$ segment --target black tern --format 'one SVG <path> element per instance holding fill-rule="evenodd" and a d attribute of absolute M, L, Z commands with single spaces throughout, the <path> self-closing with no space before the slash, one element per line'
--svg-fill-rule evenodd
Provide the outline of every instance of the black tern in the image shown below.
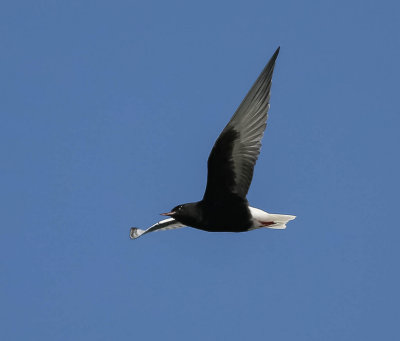
<path fill-rule="evenodd" d="M 264 227 L 276 229 L 285 229 L 288 222 L 296 218 L 292 215 L 271 214 L 256 208 L 249 206 L 246 196 L 252 180 L 254 168 L 260 152 L 262 138 L 265 130 L 269 107 L 271 82 L 276 59 L 279 53 L 279 46 L 236 111 L 216 141 L 208 159 L 208 173 L 206 189 L 202 200 L 197 202 L 178 205 L 169 212 L 161 214 L 170 217 L 157 223 L 145 230 L 132 227 L 130 231 L 130 238 L 135 239 L 149 232 L 174 229 L 186 226 L 210 232 L 243 232 Z"/>

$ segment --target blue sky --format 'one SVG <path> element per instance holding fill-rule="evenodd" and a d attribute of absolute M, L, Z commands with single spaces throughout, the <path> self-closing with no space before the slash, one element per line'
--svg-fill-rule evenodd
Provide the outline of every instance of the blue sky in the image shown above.
<path fill-rule="evenodd" d="M 399 149 L 400 5 L 394 1 L 282 1 L 227 2 L 149 1 L 3 1 L 0 10 L 1 215 L 0 240 L 0 339 L 5 340 L 289 340 L 393 340 L 398 336 L 400 275 L 398 271 L 400 234 L 399 219 Z M 201 199 L 206 181 L 206 162 L 213 143 L 278 45 L 282 47 L 274 74 L 269 121 L 248 199 L 253 206 L 272 212 L 298 215 L 285 231 L 260 230 L 239 234 L 214 234 L 190 229 L 153 233 L 134 241 L 128 240 L 130 226 L 147 227 L 175 205 Z"/>

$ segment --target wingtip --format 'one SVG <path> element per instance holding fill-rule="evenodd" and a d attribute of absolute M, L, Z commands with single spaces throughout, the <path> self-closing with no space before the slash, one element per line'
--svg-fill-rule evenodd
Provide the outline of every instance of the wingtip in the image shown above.
<path fill-rule="evenodd" d="M 280 46 L 278 46 L 278 47 L 274 53 L 271 59 L 274 61 L 275 61 L 280 51 Z"/>
<path fill-rule="evenodd" d="M 130 235 L 129 235 L 131 240 L 138 238 L 143 232 L 143 231 L 137 228 L 133 227 L 130 230 Z"/>

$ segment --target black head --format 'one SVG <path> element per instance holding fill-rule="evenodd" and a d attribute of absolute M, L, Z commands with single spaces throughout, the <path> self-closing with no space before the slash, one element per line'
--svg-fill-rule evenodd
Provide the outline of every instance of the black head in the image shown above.
<path fill-rule="evenodd" d="M 175 207 L 169 212 L 165 213 L 161 213 L 161 215 L 169 216 L 171 217 L 175 217 L 180 215 L 184 215 L 188 208 L 188 206 L 191 204 L 182 204 Z"/>
<path fill-rule="evenodd" d="M 170 211 L 172 212 L 165 213 L 160 214 L 162 215 L 169 216 L 187 225 L 192 225 L 194 224 L 201 219 L 201 211 L 197 203 L 188 203 L 186 204 L 182 204 L 175 207 Z"/>

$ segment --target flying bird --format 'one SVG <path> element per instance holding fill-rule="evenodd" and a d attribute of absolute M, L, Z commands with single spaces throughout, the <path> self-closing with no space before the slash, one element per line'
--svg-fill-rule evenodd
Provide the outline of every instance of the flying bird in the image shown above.
<path fill-rule="evenodd" d="M 149 232 L 174 229 L 186 226 L 210 232 L 243 232 L 264 227 L 276 229 L 285 229 L 288 222 L 296 218 L 292 215 L 271 214 L 257 208 L 250 207 L 246 198 L 252 179 L 255 164 L 260 152 L 261 142 L 266 126 L 269 107 L 271 83 L 275 62 L 279 52 L 279 46 L 236 111 L 216 141 L 208 159 L 208 173 L 206 189 L 202 200 L 197 202 L 178 205 L 169 212 L 161 214 L 169 217 L 144 230 L 133 227 L 130 230 L 130 238 L 135 239 Z"/>

